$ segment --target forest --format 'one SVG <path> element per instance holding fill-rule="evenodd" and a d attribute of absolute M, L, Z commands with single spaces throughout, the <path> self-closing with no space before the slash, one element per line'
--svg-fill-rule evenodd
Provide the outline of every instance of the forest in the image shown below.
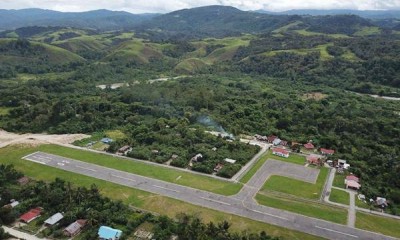
<path fill-rule="evenodd" d="M 205 224 L 199 217 L 179 213 L 175 220 L 163 215 L 158 216 L 132 209 L 120 201 L 114 201 L 102 196 L 99 189 L 94 185 L 89 188 L 74 186 L 70 183 L 57 178 L 52 182 L 46 183 L 42 181 L 32 181 L 26 185 L 21 185 L 16 182 L 24 174 L 15 170 L 12 165 L 0 165 L 0 206 L 5 206 L 0 208 L 0 225 L 13 223 L 19 216 L 32 208 L 41 207 L 43 211 L 40 217 L 33 223 L 40 227 L 47 218 L 58 212 L 63 212 L 64 218 L 56 225 L 46 228 L 38 234 L 43 237 L 53 237 L 58 238 L 63 237 L 63 229 L 78 219 L 87 219 L 87 224 L 80 234 L 80 239 L 97 239 L 98 228 L 103 225 L 114 227 L 123 230 L 122 240 L 127 239 L 135 232 L 138 227 L 144 223 L 150 223 L 153 227 L 153 238 L 163 240 L 169 239 L 173 236 L 177 236 L 181 239 L 187 240 L 191 239 L 218 240 L 256 240 L 279 239 L 271 236 L 264 232 L 258 233 L 235 233 L 230 231 L 230 223 L 226 221 L 216 223 L 210 222 Z M 7 207 L 11 199 L 16 199 L 21 203 L 14 208 Z M 0 230 L 0 239 L 6 239 L 7 235 Z"/>
<path fill-rule="evenodd" d="M 178 167 L 185 167 L 191 157 L 201 152 L 205 157 L 204 162 L 193 165 L 194 170 L 210 173 L 216 165 L 225 158 L 234 158 L 238 162 L 217 174 L 229 178 L 257 152 L 258 148 L 238 143 L 237 139 L 242 135 L 277 135 L 288 141 L 306 142 L 312 139 L 316 146 L 337 150 L 334 157 L 349 160 L 353 171 L 362 178 L 362 192 L 370 198 L 384 196 L 390 200 L 390 212 L 400 215 L 400 181 L 398 177 L 400 170 L 400 105 L 398 101 L 372 98 L 368 94 L 398 98 L 400 94 L 400 34 L 395 30 L 382 27 L 359 17 L 352 16 L 324 17 L 325 25 L 319 25 L 316 17 L 305 18 L 290 16 L 263 31 L 250 34 L 233 34 L 223 38 L 205 38 L 198 36 L 175 38 L 163 37 L 173 32 L 178 33 L 185 25 L 155 33 L 145 29 L 137 35 L 130 31 L 103 32 L 72 28 L 38 28 L 36 32 L 28 28 L 7 32 L 0 41 L 0 128 L 13 132 L 94 133 L 115 130 L 123 132 L 126 137 L 113 143 L 108 150 L 114 152 L 120 147 L 127 144 L 133 147 L 132 157 L 163 163 L 168 162 L 173 154 L 179 156 L 170 163 Z M 233 143 L 204 133 L 205 130 L 219 130 L 200 123 L 198 118 L 207 116 L 235 137 Z M 197 16 L 212 16 L 216 12 L 202 8 Z M 333 27 L 335 22 L 348 23 L 348 29 Z M 155 78 L 180 77 L 163 81 L 149 81 Z M 168 15 L 163 18 L 155 18 L 153 24 L 164 19 L 175 21 Z M 200 27 L 205 27 L 203 20 L 199 17 L 196 24 Z M 113 83 L 125 83 L 123 87 L 112 88 Z M 233 16 L 235 11 L 227 9 L 227 16 Z M 181 17 L 190 20 L 190 14 L 185 13 Z M 248 12 L 241 17 L 250 20 Z M 100 84 L 108 85 L 105 89 L 98 88 Z M 219 23 L 212 28 L 219 29 Z"/>

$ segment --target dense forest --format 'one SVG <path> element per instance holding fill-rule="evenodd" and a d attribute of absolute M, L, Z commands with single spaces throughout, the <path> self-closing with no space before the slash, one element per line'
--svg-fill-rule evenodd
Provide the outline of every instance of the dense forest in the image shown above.
<path fill-rule="evenodd" d="M 176 236 L 180 239 L 229 240 L 256 240 L 279 239 L 270 236 L 263 232 L 259 234 L 251 233 L 233 233 L 229 231 L 230 223 L 226 221 L 218 223 L 209 222 L 205 224 L 199 217 L 183 214 L 179 214 L 174 220 L 165 216 L 158 216 L 131 209 L 120 201 L 114 201 L 102 196 L 99 189 L 94 185 L 89 188 L 71 186 L 71 183 L 56 178 L 53 182 L 47 183 L 40 181 L 21 186 L 16 181 L 24 175 L 17 171 L 10 165 L 0 165 L 0 191 L 1 193 L 0 206 L 5 206 L 0 208 L 0 225 L 13 223 L 19 216 L 33 208 L 39 207 L 43 208 L 41 215 L 35 222 L 39 228 L 47 218 L 58 212 L 63 212 L 64 218 L 57 224 L 47 228 L 39 233 L 41 237 L 63 237 L 63 229 L 78 219 L 82 219 L 87 220 L 87 224 L 80 235 L 80 239 L 97 239 L 97 232 L 99 227 L 103 225 L 114 227 L 122 230 L 123 234 L 120 239 L 128 239 L 136 230 L 142 224 L 146 222 L 153 225 L 153 238 L 162 240 L 165 239 L 171 239 L 171 236 Z M 21 203 L 14 208 L 6 206 L 13 199 L 17 199 Z M 2 232 L 0 227 L 0 239 L 6 239 L 7 235 Z"/>
<path fill-rule="evenodd" d="M 221 28 L 222 22 L 207 28 L 205 18 L 196 18 L 196 26 L 205 32 L 222 31 L 227 38 L 204 38 L 198 35 L 191 36 L 192 29 L 184 30 L 187 23 L 183 22 L 174 29 L 166 28 L 161 31 L 150 31 L 153 25 L 134 33 L 130 31 L 105 32 L 72 28 L 35 28 L 27 28 L 5 32 L 0 40 L 0 127 L 14 132 L 91 133 L 117 129 L 124 133 L 126 137 L 113 143 L 109 151 L 114 151 L 127 143 L 135 149 L 130 156 L 162 163 L 169 161 L 172 155 L 179 155 L 170 164 L 184 168 L 192 156 L 200 152 L 204 154 L 205 162 L 193 165 L 194 170 L 210 173 L 225 157 L 234 156 L 238 162 L 218 174 L 229 178 L 258 150 L 254 147 L 238 143 L 237 139 L 231 142 L 206 134 L 203 130 L 219 130 L 200 123 L 199 118 L 208 117 L 234 136 L 259 134 L 264 135 L 276 134 L 285 140 L 303 142 L 313 140 L 317 146 L 335 149 L 338 153 L 333 157 L 346 159 L 351 163 L 352 171 L 362 178 L 362 191 L 369 197 L 384 196 L 391 200 L 390 211 L 400 214 L 400 182 L 398 176 L 400 169 L 400 105 L 398 101 L 374 98 L 360 95 L 373 94 L 391 97 L 400 97 L 400 34 L 396 30 L 377 26 L 371 21 L 354 16 L 318 17 L 288 16 L 254 34 L 230 33 Z M 236 10 L 228 8 L 223 11 L 225 17 L 238 23 L 237 18 L 250 19 L 249 13 L 237 14 Z M 214 16 L 218 11 L 205 8 L 198 10 L 197 16 Z M 173 15 L 154 17 L 152 25 L 158 21 L 173 21 Z M 191 16 L 184 10 L 179 17 L 189 21 Z M 153 79 L 178 76 L 172 79 L 159 81 Z M 112 83 L 124 83 L 122 87 L 113 87 Z M 260 21 L 273 17 L 265 15 Z M 325 24 L 318 24 L 322 18 Z"/>

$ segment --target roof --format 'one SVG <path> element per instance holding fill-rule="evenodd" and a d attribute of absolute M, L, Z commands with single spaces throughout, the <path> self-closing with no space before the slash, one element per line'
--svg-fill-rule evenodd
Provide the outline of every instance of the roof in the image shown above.
<path fill-rule="evenodd" d="M 60 220 L 65 217 L 60 213 L 57 213 L 55 214 L 49 218 L 44 222 L 46 224 L 53 225 L 60 221 Z"/>
<path fill-rule="evenodd" d="M 27 185 L 25 184 L 29 183 L 30 179 L 27 177 L 25 176 L 20 178 L 16 181 L 21 185 Z"/>
<path fill-rule="evenodd" d="M 330 149 L 321 148 L 320 151 L 324 154 L 330 154 L 328 155 L 334 154 L 335 151 Z"/>
<path fill-rule="evenodd" d="M 349 182 L 348 180 L 346 184 L 347 186 L 348 187 L 359 189 L 361 186 L 358 182 L 350 180 Z"/>
<path fill-rule="evenodd" d="M 99 229 L 98 234 L 100 238 L 107 239 L 113 239 L 118 238 L 122 235 L 122 231 L 117 229 L 114 229 L 110 227 L 105 226 L 101 226 Z"/>
<path fill-rule="evenodd" d="M 272 142 L 277 138 L 277 136 L 271 135 L 267 137 L 267 141 Z"/>
<path fill-rule="evenodd" d="M 225 158 L 224 161 L 229 163 L 233 164 L 237 161 L 232 159 L 226 158 Z"/>
<path fill-rule="evenodd" d="M 309 163 L 319 163 L 320 156 L 318 155 L 312 154 L 306 157 L 306 158 Z"/>
<path fill-rule="evenodd" d="M 128 145 L 124 145 L 126 146 L 121 147 L 118 151 L 124 152 L 130 149 L 130 146 Z"/>
<path fill-rule="evenodd" d="M 101 142 L 106 143 L 110 143 L 114 141 L 110 138 L 103 138 L 102 137 Z"/>
<path fill-rule="evenodd" d="M 346 176 L 346 178 L 347 181 L 352 181 L 359 182 L 359 178 L 353 175 L 350 175 Z"/>
<path fill-rule="evenodd" d="M 14 201 L 9 204 L 9 205 L 13 208 L 17 206 L 18 204 L 19 206 L 19 202 L 18 201 Z"/>
<path fill-rule="evenodd" d="M 289 143 L 288 142 L 283 140 L 280 142 L 280 145 L 285 146 Z"/>
<path fill-rule="evenodd" d="M 278 153 L 285 154 L 285 155 L 290 153 L 286 150 L 281 148 L 274 148 L 273 151 L 273 153 Z"/>
<path fill-rule="evenodd" d="M 28 212 L 27 212 L 20 217 L 21 220 L 27 222 L 29 222 L 36 218 L 40 215 L 41 211 L 41 209 L 39 208 L 35 208 L 33 209 L 32 209 Z"/>
<path fill-rule="evenodd" d="M 279 145 L 282 141 L 281 139 L 277 138 L 276 137 L 273 141 L 274 146 L 275 145 Z"/>
<path fill-rule="evenodd" d="M 306 149 L 313 149 L 314 147 L 315 146 L 311 143 L 307 143 L 303 145 Z"/>
<path fill-rule="evenodd" d="M 66 228 L 65 227 L 64 231 L 67 231 L 69 234 L 74 235 L 81 230 L 81 228 L 85 226 L 86 224 L 86 220 L 81 220 L 83 219 L 79 220 L 78 220 L 72 223 Z"/>

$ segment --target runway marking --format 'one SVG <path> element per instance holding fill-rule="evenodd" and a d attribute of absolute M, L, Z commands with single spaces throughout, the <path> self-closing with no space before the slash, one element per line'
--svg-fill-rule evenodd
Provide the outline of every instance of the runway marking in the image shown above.
<path fill-rule="evenodd" d="M 25 160 L 31 161 L 34 162 L 41 164 L 46 165 L 46 163 L 42 161 L 33 159 L 26 158 Z"/>
<path fill-rule="evenodd" d="M 24 159 L 29 160 L 29 157 L 38 153 L 40 153 L 38 151 L 33 153 L 32 153 L 21 158 Z"/>
<path fill-rule="evenodd" d="M 87 170 L 95 172 L 98 172 L 96 170 L 84 167 L 78 166 L 80 165 L 75 165 L 75 167 Z"/>
<path fill-rule="evenodd" d="M 122 179 L 130 181 L 136 182 L 136 180 L 124 177 L 112 174 L 111 175 L 111 176 Z"/>
<path fill-rule="evenodd" d="M 181 192 L 173 189 L 172 189 L 160 186 L 156 185 L 152 185 L 152 186 L 163 189 L 171 191 L 178 193 Z"/>
<path fill-rule="evenodd" d="M 290 220 L 284 217 L 279 216 L 271 214 L 256 210 L 250 209 L 249 210 L 251 211 L 265 215 L 281 219 L 286 220 Z"/>
<path fill-rule="evenodd" d="M 328 231 L 337 233 L 348 236 L 355 238 L 359 238 L 358 236 L 342 232 L 326 228 L 318 226 L 314 226 L 317 228 Z"/>
<path fill-rule="evenodd" d="M 231 204 L 216 200 L 208 198 L 202 197 L 200 197 L 200 198 L 210 201 L 222 204 L 227 205 L 231 205 Z"/>

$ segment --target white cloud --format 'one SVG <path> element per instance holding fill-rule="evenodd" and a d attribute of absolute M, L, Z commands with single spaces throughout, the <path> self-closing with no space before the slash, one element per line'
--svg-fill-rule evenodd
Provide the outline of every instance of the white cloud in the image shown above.
<path fill-rule="evenodd" d="M 254 10 L 261 9 L 273 11 L 278 11 L 294 9 L 356 9 L 363 10 L 386 9 L 400 9 L 400 0 L 274 0 L 195 0 L 152 0 L 88 0 L 84 1 L 80 0 L 0 0 L 0 9 L 42 8 L 63 11 L 85 11 L 99 9 L 121 10 L 135 13 L 154 12 L 160 12 L 164 13 L 180 9 L 211 5 L 222 5 L 233 6 L 245 10 Z"/>

